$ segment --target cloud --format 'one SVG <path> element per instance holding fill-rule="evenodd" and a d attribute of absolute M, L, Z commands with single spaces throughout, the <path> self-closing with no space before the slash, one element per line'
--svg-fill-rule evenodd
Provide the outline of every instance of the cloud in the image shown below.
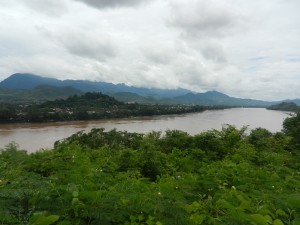
<path fill-rule="evenodd" d="M 107 33 L 99 31 L 92 31 L 85 30 L 78 28 L 66 28 L 63 30 L 56 30 L 54 31 L 46 27 L 40 26 L 36 26 L 36 30 L 49 40 L 58 46 L 63 48 L 69 53 L 75 56 L 98 61 L 100 62 L 104 62 L 109 59 L 116 57 L 118 52 L 117 47 L 114 43 L 112 36 Z"/>
<path fill-rule="evenodd" d="M 23 1 L 28 7 L 37 12 L 40 13 L 46 14 L 48 16 L 53 16 L 55 17 L 60 16 L 67 12 L 68 10 L 67 5 L 64 0 L 58 0 L 60 1 L 54 0 L 42 0 L 44 1 L 38 0 L 23 0 Z"/>
<path fill-rule="evenodd" d="M 199 92 L 211 90 L 217 90 L 236 97 L 267 99 L 299 98 L 300 94 L 300 63 L 300 38 L 298 0 L 253 1 L 235 0 L 226 1 L 219 0 L 101 0 L 0 0 L 0 81 L 15 72 L 29 72 L 61 79 L 85 79 L 127 84 L 146 87 L 175 88 L 180 87 Z M 105 9 L 100 11 L 94 9 Z"/>
<path fill-rule="evenodd" d="M 107 59 L 116 57 L 117 53 L 117 49 L 116 48 L 112 43 L 110 39 L 104 36 L 94 37 L 96 36 L 90 36 L 83 34 L 79 35 L 79 34 L 72 35 L 68 34 L 61 39 L 62 43 L 69 53 L 82 57 L 87 58 L 94 59 L 98 61 L 106 61 Z"/>
<path fill-rule="evenodd" d="M 218 41 L 213 40 L 213 39 L 202 38 L 200 39 L 187 39 L 189 40 L 184 39 L 185 43 L 192 49 L 195 51 L 199 52 L 204 58 L 204 60 L 208 60 L 218 64 L 221 63 L 226 63 L 227 61 L 227 54 L 225 49 L 223 45 Z"/>
<path fill-rule="evenodd" d="M 146 46 L 142 47 L 142 53 L 146 58 L 146 59 L 150 61 L 150 63 L 158 64 L 163 65 L 169 64 L 176 56 L 177 53 L 176 50 L 172 44 L 166 43 L 168 44 L 162 43 L 150 43 Z"/>
<path fill-rule="evenodd" d="M 244 19 L 241 13 L 231 5 L 224 3 L 220 1 L 208 0 L 190 1 L 188 2 L 175 0 L 170 3 L 171 11 L 171 16 L 169 19 L 168 24 L 172 26 L 176 27 L 182 30 L 185 35 L 194 36 L 192 37 L 199 36 L 205 37 L 209 36 L 218 37 L 226 35 L 236 26 L 244 20 Z"/>
<path fill-rule="evenodd" d="M 202 55 L 207 59 L 210 60 L 212 60 L 218 63 L 225 63 L 227 61 L 225 53 L 222 47 L 220 47 L 217 45 L 208 46 L 210 45 L 203 47 L 202 51 Z"/>
<path fill-rule="evenodd" d="M 75 0 L 86 4 L 87 5 L 100 9 L 107 8 L 125 7 L 135 6 L 146 2 L 150 0 Z"/>

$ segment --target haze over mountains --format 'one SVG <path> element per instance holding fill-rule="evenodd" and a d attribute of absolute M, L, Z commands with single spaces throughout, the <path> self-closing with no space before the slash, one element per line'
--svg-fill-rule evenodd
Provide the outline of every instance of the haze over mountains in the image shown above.
<path fill-rule="evenodd" d="M 121 101 L 128 102 L 133 102 L 157 104 L 187 104 L 210 105 L 221 105 L 247 107 L 266 107 L 279 102 L 277 101 L 271 102 L 249 99 L 234 98 L 222 93 L 215 91 L 210 91 L 203 93 L 194 93 L 185 89 L 170 89 L 142 88 L 134 87 L 123 84 L 115 84 L 103 82 L 96 82 L 84 80 L 61 80 L 30 74 L 17 73 L 10 76 L 1 82 L 0 83 L 0 101 L 21 101 L 27 99 L 39 101 L 52 100 L 58 98 L 64 98 L 75 94 L 79 95 L 85 92 L 101 92 L 112 96 Z M 287 100 L 300 105 L 300 99 L 296 99 L 294 100 Z"/>

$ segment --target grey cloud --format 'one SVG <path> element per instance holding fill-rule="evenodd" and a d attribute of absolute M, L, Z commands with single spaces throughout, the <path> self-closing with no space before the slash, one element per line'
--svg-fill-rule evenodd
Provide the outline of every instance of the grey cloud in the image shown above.
<path fill-rule="evenodd" d="M 9 7 L 10 7 L 14 5 L 14 1 L 12 0 L 9 1 L 5 0 L 0 0 L 0 3 L 2 8 Z"/>
<path fill-rule="evenodd" d="M 146 52 L 145 51 L 145 55 L 147 59 L 154 63 L 161 64 L 166 64 L 170 62 L 170 57 L 171 59 L 170 55 L 160 52 L 150 51 Z"/>
<path fill-rule="evenodd" d="M 133 6 L 149 1 L 150 0 L 74 0 L 77 1 L 82 2 L 86 4 L 87 5 L 100 9 L 105 8 L 124 7 Z"/>
<path fill-rule="evenodd" d="M 171 16 L 168 22 L 169 25 L 180 28 L 187 34 L 193 36 L 214 36 L 216 37 L 225 35 L 233 28 L 239 23 L 244 20 L 243 16 L 239 12 L 227 5 L 226 7 L 222 7 L 221 2 L 217 4 L 213 1 L 205 0 L 200 1 L 196 1 L 189 3 L 185 3 L 183 4 L 176 1 L 170 4 L 171 8 Z"/>
<path fill-rule="evenodd" d="M 110 58 L 113 58 L 117 56 L 117 48 L 114 44 L 111 37 L 107 34 L 102 32 L 91 32 L 85 31 L 78 29 L 71 29 L 58 32 L 47 28 L 43 26 L 36 26 L 35 29 L 45 36 L 48 40 L 61 46 L 65 49 L 70 53 L 77 56 L 85 58 L 92 59 L 99 61 L 105 61 Z"/>
<path fill-rule="evenodd" d="M 226 56 L 225 53 L 222 48 L 215 45 L 216 46 L 206 46 L 201 50 L 202 54 L 206 59 L 211 60 L 218 63 L 223 63 L 227 62 Z"/>
<path fill-rule="evenodd" d="M 66 36 L 68 37 L 63 39 L 63 43 L 66 49 L 72 54 L 82 57 L 87 58 L 94 59 L 98 61 L 105 61 L 109 58 L 113 58 L 117 55 L 117 51 L 109 39 L 100 37 L 98 38 L 89 37 L 82 35 L 84 36 Z"/>
<path fill-rule="evenodd" d="M 60 16 L 65 13 L 68 9 L 66 3 L 62 0 L 56 1 L 58 0 L 42 0 L 44 1 L 38 0 L 23 0 L 26 5 L 30 8 L 40 13 L 47 14 L 45 15 L 52 16 Z"/>
<path fill-rule="evenodd" d="M 256 56 L 258 57 L 253 57 L 248 60 L 255 61 L 262 61 L 268 58 L 267 56 Z"/>
<path fill-rule="evenodd" d="M 176 56 L 176 50 L 169 46 L 159 45 L 159 44 L 157 45 L 151 45 L 143 48 L 142 50 L 144 55 L 150 62 L 158 64 L 164 64 L 162 65 L 169 64 Z"/>
<path fill-rule="evenodd" d="M 293 56 L 288 56 L 287 59 L 288 61 L 297 63 L 300 62 L 300 56 L 298 55 L 291 55 Z"/>

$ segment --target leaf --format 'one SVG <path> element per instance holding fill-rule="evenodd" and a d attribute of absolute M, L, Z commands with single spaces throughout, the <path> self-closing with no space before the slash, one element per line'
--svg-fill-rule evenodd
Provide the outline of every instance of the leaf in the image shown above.
<path fill-rule="evenodd" d="M 273 221 L 273 225 L 284 225 L 284 224 L 281 220 L 277 219 Z"/>
<path fill-rule="evenodd" d="M 282 209 L 278 209 L 277 211 L 276 209 L 276 216 L 287 216 L 287 215 Z"/>
<path fill-rule="evenodd" d="M 73 198 L 72 201 L 72 205 L 73 205 L 79 202 L 79 199 L 77 198 Z"/>
<path fill-rule="evenodd" d="M 139 221 L 143 221 L 144 220 L 144 216 L 143 215 L 139 215 L 138 218 Z"/>
<path fill-rule="evenodd" d="M 198 225 L 202 224 L 205 218 L 205 215 L 202 214 L 198 215 L 200 214 L 195 214 L 191 216 L 190 219 L 191 219 L 193 223 Z"/>
<path fill-rule="evenodd" d="M 188 205 L 186 209 L 188 213 L 190 213 L 198 211 L 201 207 L 201 206 L 200 202 L 198 202 L 194 201 L 191 205 Z"/>
<path fill-rule="evenodd" d="M 77 198 L 79 194 L 78 191 L 73 191 L 72 196 L 75 198 Z"/>
<path fill-rule="evenodd" d="M 130 221 L 133 222 L 136 220 L 135 216 L 131 215 L 130 216 Z"/>
<path fill-rule="evenodd" d="M 147 225 L 151 225 L 155 223 L 153 221 L 155 218 L 151 216 L 150 216 L 149 216 L 146 222 Z"/>
<path fill-rule="evenodd" d="M 260 214 L 252 214 L 251 217 L 253 222 L 254 222 L 258 225 L 268 225 L 268 220 L 265 218 L 266 217 Z"/>
<path fill-rule="evenodd" d="M 264 216 L 267 222 L 267 223 L 272 224 L 273 219 L 270 217 L 272 216 L 266 215 Z"/>
<path fill-rule="evenodd" d="M 60 217 L 56 215 L 50 215 L 48 216 L 44 214 L 42 214 L 38 213 L 40 214 L 34 214 L 30 220 L 29 225 L 50 225 L 54 223 L 59 220 Z"/>

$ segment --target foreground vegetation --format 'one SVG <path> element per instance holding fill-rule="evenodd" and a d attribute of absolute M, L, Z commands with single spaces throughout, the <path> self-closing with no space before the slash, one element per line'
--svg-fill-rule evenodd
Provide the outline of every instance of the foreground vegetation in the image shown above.
<path fill-rule="evenodd" d="M 284 132 L 274 134 L 262 128 L 256 129 L 247 134 L 246 128 L 238 129 L 228 125 L 220 131 L 212 130 L 193 136 L 181 131 L 169 130 L 163 135 L 155 131 L 146 135 L 113 131 L 106 132 L 102 129 L 95 129 L 88 133 L 79 132 L 65 140 L 57 142 L 53 150 L 42 150 L 29 155 L 12 144 L 3 149 L 0 155 L 0 224 L 63 225 L 73 224 L 130 225 L 187 225 L 210 224 L 296 225 L 300 224 L 300 113 L 284 121 Z"/>
<path fill-rule="evenodd" d="M 168 105 L 155 105 L 132 103 L 125 103 L 118 101 L 112 97 L 99 93 L 86 93 L 80 96 L 75 95 L 65 99 L 55 100 L 37 104 L 18 104 L 0 103 L 0 123 L 19 122 L 38 122 L 61 121 L 89 120 L 109 118 L 121 118 L 135 116 L 149 116 L 158 115 L 179 114 L 195 112 L 201 112 L 208 109 L 222 109 L 227 107 L 221 106 L 222 107 L 214 106 Z"/>

